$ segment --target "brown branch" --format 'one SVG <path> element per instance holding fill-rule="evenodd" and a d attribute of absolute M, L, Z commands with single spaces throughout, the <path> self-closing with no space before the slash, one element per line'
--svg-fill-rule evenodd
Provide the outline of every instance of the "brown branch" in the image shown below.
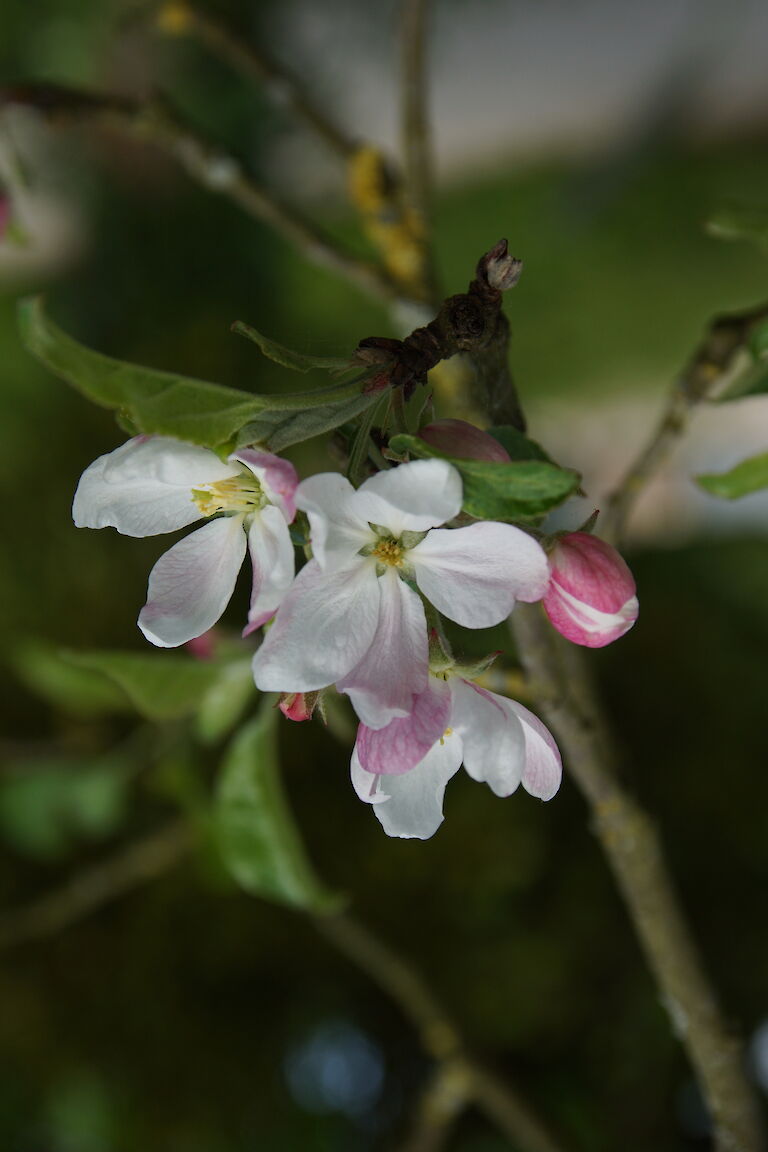
<path fill-rule="evenodd" d="M 245 171 L 239 160 L 223 152 L 187 125 L 165 104 L 158 101 L 143 103 L 48 85 L 20 85 L 0 91 L 0 105 L 16 104 L 32 108 L 43 114 L 54 125 L 85 125 L 101 127 L 159 148 L 174 159 L 196 181 L 208 190 L 228 198 L 253 218 L 271 226 L 310 261 L 337 273 L 368 295 L 390 303 L 400 297 L 395 283 L 375 265 L 359 259 L 338 245 L 290 205 L 284 202 Z"/>
<path fill-rule="evenodd" d="M 745 346 L 754 327 L 768 317 L 768 305 L 763 305 L 751 311 L 719 317 L 712 321 L 700 345 L 674 384 L 659 422 L 647 442 L 608 498 L 606 507 L 600 519 L 600 534 L 611 542 L 620 543 L 635 504 L 646 485 L 668 458 L 687 429 L 694 408 L 714 395 L 722 381 L 732 368 L 735 357 Z"/>
<path fill-rule="evenodd" d="M 452 1111 L 472 1102 L 484 1112 L 521 1152 L 561 1152 L 559 1146 L 514 1087 L 479 1064 L 468 1052 L 456 1026 L 422 976 L 402 957 L 359 922 L 342 913 L 316 918 L 315 923 L 321 934 L 383 990 L 398 1006 L 417 1031 L 424 1049 L 437 1063 L 443 1086 L 449 1090 L 448 1100 L 442 1100 L 436 1125 L 438 1132 L 444 1120 L 453 1120 Z M 434 1135 L 428 1130 L 420 1129 L 419 1134 L 423 1141 Z M 441 1146 L 423 1143 L 410 1148 L 428 1149 Z"/>
<path fill-rule="evenodd" d="M 348 160 L 358 147 L 357 142 L 350 136 L 316 103 L 296 76 L 268 54 L 263 48 L 255 45 L 220 19 L 192 4 L 179 2 L 160 5 L 156 23 L 161 30 L 174 35 L 190 35 L 207 47 L 216 56 L 253 83 L 260 87 L 277 107 L 286 109 L 344 159 Z"/>
<path fill-rule="evenodd" d="M 49 937 L 77 922 L 107 904 L 160 875 L 179 862 L 191 849 L 193 842 L 192 831 L 187 823 L 174 822 L 117 852 L 111 857 L 81 872 L 68 882 L 24 908 L 0 913 L 0 951 L 25 943 Z"/>

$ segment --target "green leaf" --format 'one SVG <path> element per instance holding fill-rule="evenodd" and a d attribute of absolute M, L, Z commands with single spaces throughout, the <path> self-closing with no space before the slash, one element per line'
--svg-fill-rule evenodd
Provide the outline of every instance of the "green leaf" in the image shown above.
<path fill-rule="evenodd" d="M 463 483 L 463 509 L 477 519 L 504 520 L 536 519 L 561 503 L 578 487 L 580 475 L 545 460 L 520 460 L 509 463 L 501 463 L 451 458 L 433 448 L 418 437 L 406 434 L 400 434 L 390 439 L 390 447 L 396 452 L 448 460 L 461 474 Z"/>
<path fill-rule="evenodd" d="M 256 693 L 251 659 L 247 658 L 234 661 L 222 667 L 216 679 L 207 690 L 200 703 L 196 724 L 198 735 L 204 743 L 215 743 L 229 733 L 238 721 Z"/>
<path fill-rule="evenodd" d="M 253 894 L 312 911 L 327 911 L 337 903 L 337 898 L 327 891 L 315 875 L 307 858 L 284 794 L 280 778 L 277 743 L 277 725 L 280 715 L 272 699 L 265 699 L 257 716 L 238 733 L 227 751 L 216 791 L 214 817 L 218 844 L 228 871 L 245 890 Z"/>
<path fill-rule="evenodd" d="M 759 206 L 730 205 L 724 208 L 713 215 L 706 223 L 706 231 L 712 236 L 727 240 L 745 240 L 753 243 L 762 248 L 768 247 L 768 206 Z"/>
<path fill-rule="evenodd" d="M 487 432 L 505 448 L 512 460 L 539 460 L 550 461 L 550 457 L 538 443 L 528 438 L 523 432 L 511 425 L 504 425 L 488 428 Z"/>
<path fill-rule="evenodd" d="M 119 687 L 105 678 L 101 673 L 90 669 L 75 667 L 61 650 L 36 641 L 29 641 L 20 645 L 12 654 L 12 664 L 19 678 L 26 687 L 52 705 L 72 715 L 88 717 L 130 711 L 131 705 Z"/>
<path fill-rule="evenodd" d="M 215 661 L 205 661 L 160 651 L 147 654 L 117 651 L 68 651 L 62 655 L 74 668 L 100 673 L 121 690 L 136 709 L 145 717 L 152 720 L 175 719 L 195 712 L 222 674 L 222 665 Z"/>
<path fill-rule="evenodd" d="M 89 349 L 66 334 L 46 316 L 40 297 L 20 302 L 19 320 L 22 339 L 29 351 L 50 369 L 98 405 L 116 410 L 122 425 L 144 433 L 167 435 L 212 448 L 222 447 L 237 438 L 240 444 L 248 442 L 237 435 L 243 427 L 271 410 L 279 412 L 277 420 L 267 421 L 270 427 L 288 420 L 291 413 L 301 417 L 307 407 L 322 410 L 345 403 L 359 403 L 361 411 L 372 399 L 360 393 L 365 376 L 309 392 L 261 395 L 120 361 Z M 326 431 L 328 415 L 320 423 Z M 289 442 L 298 442 L 295 435 Z"/>
<path fill-rule="evenodd" d="M 768 319 L 767 319 L 755 325 L 750 334 L 749 341 L 749 347 L 755 359 L 768 358 Z"/>
<path fill-rule="evenodd" d="M 290 446 L 326 433 L 359 415 L 377 401 L 379 395 L 358 393 L 354 398 L 296 412 L 275 410 L 261 413 L 259 417 L 242 429 L 238 438 L 238 444 L 258 442 L 271 451 L 279 452 Z"/>
<path fill-rule="evenodd" d="M 768 393 L 768 357 L 761 359 L 757 359 L 740 373 L 716 398 L 716 403 L 723 403 L 753 395 Z"/>
<path fill-rule="evenodd" d="M 296 352 L 282 345 L 261 333 L 251 326 L 241 321 L 237 321 L 232 326 L 232 331 L 247 338 L 257 344 L 263 354 L 271 360 L 285 367 L 304 373 L 316 368 L 327 370 L 343 369 L 349 366 L 349 358 L 341 358 L 319 357 Z"/>
<path fill-rule="evenodd" d="M 694 478 L 700 487 L 712 495 L 722 499 L 734 500 L 768 487 L 768 452 L 746 459 L 725 473 L 701 474 Z"/>

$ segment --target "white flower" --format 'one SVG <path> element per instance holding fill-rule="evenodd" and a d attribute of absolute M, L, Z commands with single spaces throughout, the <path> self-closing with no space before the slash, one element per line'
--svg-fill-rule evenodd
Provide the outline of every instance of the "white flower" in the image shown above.
<path fill-rule="evenodd" d="M 562 776 L 561 759 L 556 743 L 544 724 L 523 706 L 455 675 L 446 680 L 431 675 L 427 689 L 417 697 L 411 716 L 393 721 L 377 732 L 360 725 L 351 763 L 352 783 L 360 799 L 371 804 L 386 833 L 394 837 L 428 839 L 443 821 L 443 796 L 447 782 L 463 764 L 471 778 L 488 784 L 496 795 L 506 797 L 521 784 L 532 795 L 546 801 L 556 793 Z"/>
<path fill-rule="evenodd" d="M 298 481 L 293 465 L 270 454 L 243 448 L 223 461 L 211 451 L 162 436 L 139 436 L 96 460 L 82 475 L 74 498 L 73 517 L 77 527 L 101 528 L 111 525 L 124 535 L 143 537 L 177 530 L 205 517 L 207 523 L 171 547 L 156 563 L 149 577 L 148 599 L 137 621 L 146 638 L 160 647 L 176 647 L 206 632 L 219 619 L 230 599 L 248 546 L 253 568 L 253 586 L 246 635 L 272 616 L 294 577 L 294 553 L 288 527 L 295 514 L 294 495 Z"/>
<path fill-rule="evenodd" d="M 414 695 L 426 688 L 428 671 L 427 627 L 423 603 L 411 583 L 446 617 L 468 628 L 490 627 L 508 616 L 518 598 L 530 602 L 542 598 L 548 584 L 548 563 L 540 545 L 519 528 L 497 522 L 480 522 L 454 530 L 437 528 L 460 513 L 462 498 L 461 475 L 445 461 L 430 459 L 407 463 L 366 480 L 357 491 L 339 473 L 320 474 L 298 485 L 296 505 L 308 513 L 314 557 L 297 576 L 253 662 L 256 684 L 262 691 L 307 692 L 334 684 L 349 695 L 361 720 L 372 729 L 382 728 L 394 718 L 410 714 Z"/>

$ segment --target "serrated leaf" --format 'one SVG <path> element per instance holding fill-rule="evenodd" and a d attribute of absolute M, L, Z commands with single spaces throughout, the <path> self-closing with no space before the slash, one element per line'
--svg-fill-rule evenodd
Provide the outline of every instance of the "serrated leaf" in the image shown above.
<path fill-rule="evenodd" d="M 158 651 L 145 654 L 129 652 L 95 651 L 67 651 L 62 654 L 64 659 L 77 669 L 84 669 L 92 673 L 100 673 L 121 690 L 138 712 L 150 720 L 162 720 L 175 719 L 195 712 L 201 705 L 205 697 L 221 676 L 222 666 L 215 661 L 203 661 L 173 653 Z"/>
<path fill-rule="evenodd" d="M 475 518 L 493 520 L 525 520 L 538 518 L 564 501 L 578 486 L 580 478 L 578 474 L 544 460 L 520 460 L 509 463 L 502 463 L 452 458 L 445 455 L 415 436 L 400 433 L 389 441 L 394 452 L 411 454 L 420 457 L 434 457 L 447 460 L 460 472 L 463 483 L 463 510 Z"/>
<path fill-rule="evenodd" d="M 232 326 L 232 331 L 256 343 L 264 355 L 274 362 L 291 369 L 304 373 L 313 369 L 334 370 L 349 367 L 349 358 L 320 357 L 297 352 L 287 348 L 242 321 L 236 321 Z"/>
<path fill-rule="evenodd" d="M 277 453 L 290 446 L 329 432 L 357 416 L 377 401 L 379 397 L 375 394 L 359 393 L 353 398 L 298 412 L 275 410 L 261 413 L 257 419 L 244 427 L 238 438 L 240 444 L 258 442 L 271 451 Z"/>
<path fill-rule="evenodd" d="M 528 438 L 523 432 L 511 425 L 504 425 L 488 428 L 487 432 L 503 446 L 512 460 L 542 460 L 551 462 L 550 458 L 541 446 L 536 442 Z"/>
<path fill-rule="evenodd" d="M 751 242 L 762 248 L 768 247 L 768 206 L 759 206 L 732 205 L 723 208 L 711 216 L 706 225 L 706 230 L 712 236 L 727 240 L 743 240 Z"/>
<path fill-rule="evenodd" d="M 337 903 L 336 898 L 325 889 L 312 870 L 284 794 L 280 777 L 277 743 L 277 726 L 280 716 L 271 699 L 265 699 L 257 716 L 238 733 L 228 749 L 216 790 L 214 820 L 219 849 L 228 870 L 241 887 L 250 893 L 306 910 L 327 911 Z"/>
<path fill-rule="evenodd" d="M 271 410 L 279 411 L 278 423 L 286 422 L 290 414 L 301 416 L 307 408 L 325 409 L 336 404 L 361 402 L 360 411 L 370 400 L 361 394 L 364 376 L 310 392 L 261 395 L 124 362 L 87 348 L 65 333 L 46 316 L 40 297 L 20 302 L 19 313 L 21 337 L 29 351 L 50 369 L 98 405 L 116 410 L 123 426 L 145 433 L 166 435 L 216 449 L 237 439 L 240 444 L 247 442 L 237 435 L 243 427 Z"/>
<path fill-rule="evenodd" d="M 695 479 L 699 486 L 712 495 L 722 499 L 732 500 L 737 499 L 768 487 L 768 453 L 763 453 L 744 460 L 726 473 L 699 474 Z"/>

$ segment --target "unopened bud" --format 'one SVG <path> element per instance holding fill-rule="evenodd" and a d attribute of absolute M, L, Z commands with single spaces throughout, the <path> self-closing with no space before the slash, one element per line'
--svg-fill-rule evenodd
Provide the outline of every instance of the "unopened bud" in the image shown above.
<path fill-rule="evenodd" d="M 518 281 L 523 269 L 523 261 L 508 254 L 507 240 L 501 240 L 483 257 L 481 262 L 485 275 L 486 280 L 490 287 L 502 292 L 512 288 Z"/>
<path fill-rule="evenodd" d="M 584 532 L 566 533 L 559 538 L 550 554 L 550 582 L 543 602 L 545 610 L 552 624 L 561 634 L 574 643 L 591 648 L 602 647 L 623 636 L 632 626 L 639 615 L 635 581 L 627 565 L 617 551 L 600 539 Z"/>
<path fill-rule="evenodd" d="M 319 702 L 321 693 L 317 691 L 303 693 L 282 693 L 279 703 L 279 708 L 285 717 L 295 722 L 301 722 L 310 720 Z"/>
<path fill-rule="evenodd" d="M 510 462 L 510 456 L 502 444 L 486 432 L 465 421 L 451 418 L 436 421 L 421 428 L 418 433 L 419 437 L 432 447 L 449 456 L 459 459 L 472 459 L 491 462 L 506 463 Z"/>

